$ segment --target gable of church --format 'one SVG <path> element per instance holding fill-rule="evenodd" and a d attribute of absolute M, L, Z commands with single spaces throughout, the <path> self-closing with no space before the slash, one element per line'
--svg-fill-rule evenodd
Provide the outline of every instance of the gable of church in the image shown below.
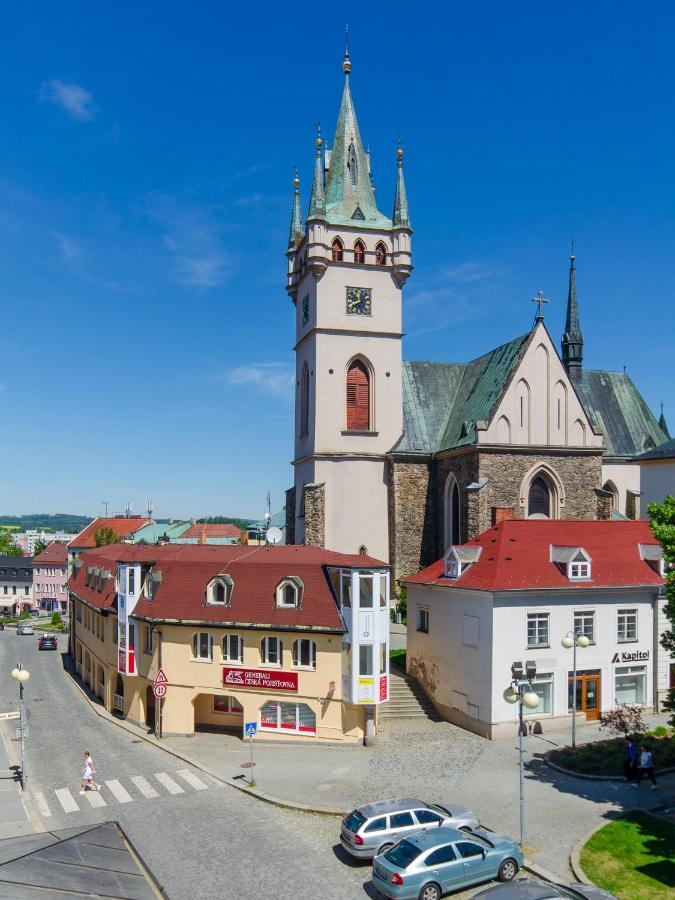
<path fill-rule="evenodd" d="M 478 443 L 535 446 L 590 447 L 603 448 L 603 437 L 592 424 L 560 359 L 544 325 L 540 323 L 529 336 L 520 359 L 511 373 L 502 397 L 484 429 L 478 430 Z"/>

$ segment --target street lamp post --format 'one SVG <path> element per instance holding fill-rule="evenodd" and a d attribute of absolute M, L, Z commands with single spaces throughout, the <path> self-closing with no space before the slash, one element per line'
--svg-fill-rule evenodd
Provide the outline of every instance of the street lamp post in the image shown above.
<path fill-rule="evenodd" d="M 21 774 L 20 781 L 22 789 L 25 789 L 25 784 L 27 779 L 25 761 L 25 720 L 23 690 L 25 683 L 30 679 L 30 674 L 28 670 L 24 669 L 20 662 L 12 672 L 12 677 L 19 683 L 19 718 L 20 740 L 21 764 Z"/>
<path fill-rule="evenodd" d="M 532 661 L 526 661 L 524 671 L 522 662 L 513 663 L 511 668 L 512 680 L 508 688 L 504 691 L 503 696 L 506 702 L 512 704 L 518 703 L 519 739 L 519 781 L 520 803 L 520 848 L 524 851 L 525 835 L 525 791 L 524 768 L 524 734 L 523 707 L 534 710 L 539 704 L 539 696 L 532 691 L 531 683 L 536 674 L 536 663 Z"/>
<path fill-rule="evenodd" d="M 582 633 L 573 630 L 566 633 L 561 642 L 563 648 L 568 649 L 573 648 L 573 685 L 572 708 L 572 748 L 576 748 L 576 716 L 577 696 L 576 692 L 577 682 L 577 668 L 576 653 L 577 647 L 584 648 L 588 647 L 590 643 L 589 638 Z"/>

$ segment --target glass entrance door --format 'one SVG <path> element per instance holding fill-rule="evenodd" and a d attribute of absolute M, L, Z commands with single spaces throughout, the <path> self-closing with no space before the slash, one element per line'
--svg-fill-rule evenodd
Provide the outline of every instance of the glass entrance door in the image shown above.
<path fill-rule="evenodd" d="M 600 713 L 601 689 L 601 675 L 599 670 L 589 670 L 587 671 L 577 672 L 576 691 L 576 711 L 585 713 L 587 721 L 598 720 Z M 568 711 L 571 712 L 574 694 L 574 680 L 571 672 L 568 677 Z"/>

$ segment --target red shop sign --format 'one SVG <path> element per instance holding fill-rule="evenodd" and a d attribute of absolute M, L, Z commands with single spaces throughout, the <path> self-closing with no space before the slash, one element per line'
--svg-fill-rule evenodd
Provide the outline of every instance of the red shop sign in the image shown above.
<path fill-rule="evenodd" d="M 298 673 L 273 670 L 255 670 L 223 667 L 223 686 L 237 686 L 247 688 L 254 688 L 278 691 L 298 691 Z"/>
<path fill-rule="evenodd" d="M 379 698 L 381 702 L 387 700 L 388 679 L 386 674 L 380 677 L 379 688 Z"/>

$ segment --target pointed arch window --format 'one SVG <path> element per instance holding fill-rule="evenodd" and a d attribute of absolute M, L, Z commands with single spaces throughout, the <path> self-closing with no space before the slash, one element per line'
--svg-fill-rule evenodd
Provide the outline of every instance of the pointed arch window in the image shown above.
<path fill-rule="evenodd" d="M 358 181 L 358 165 L 356 152 L 353 143 L 351 143 L 349 149 L 348 154 L 347 167 L 350 174 L 352 185 L 356 188 Z"/>
<path fill-rule="evenodd" d="M 386 265 L 387 259 L 386 247 L 381 241 L 376 245 L 375 252 L 375 257 L 376 265 L 382 266 Z"/>
<path fill-rule="evenodd" d="M 528 518 L 551 518 L 551 491 L 546 479 L 540 475 L 535 478 L 531 482 L 528 494 Z"/>
<path fill-rule="evenodd" d="M 355 360 L 349 367 L 347 374 L 346 391 L 347 430 L 370 431 L 370 376 L 364 363 L 360 360 Z"/>
<path fill-rule="evenodd" d="M 303 367 L 301 378 L 300 405 L 300 436 L 306 436 L 309 432 L 309 369 L 306 362 Z"/>
<path fill-rule="evenodd" d="M 453 545 L 457 545 L 461 543 L 460 532 L 460 495 L 457 481 L 454 474 L 450 473 L 446 481 L 444 510 L 445 518 L 445 545 L 446 549 Z"/>
<path fill-rule="evenodd" d="M 332 243 L 332 261 L 343 261 L 343 243 L 339 238 L 335 238 Z"/>
<path fill-rule="evenodd" d="M 361 240 L 357 240 L 354 246 L 354 262 L 358 264 L 363 264 L 365 261 L 365 245 Z"/>

